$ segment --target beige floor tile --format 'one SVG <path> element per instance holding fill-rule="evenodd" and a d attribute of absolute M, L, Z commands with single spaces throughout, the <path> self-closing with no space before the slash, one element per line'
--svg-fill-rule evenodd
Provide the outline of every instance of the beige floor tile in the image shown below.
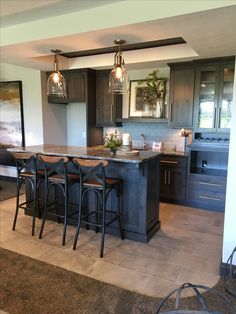
<path fill-rule="evenodd" d="M 176 283 L 181 284 L 186 283 L 184 282 L 189 282 L 193 284 L 205 285 L 209 287 L 213 287 L 217 282 L 219 279 L 219 275 L 217 274 L 213 274 L 206 271 L 206 272 L 202 270 L 200 271 L 195 271 L 191 269 L 185 268 L 184 267 L 180 274 L 178 279 L 177 279 Z"/>
<path fill-rule="evenodd" d="M 94 264 L 90 273 L 88 273 L 89 276 L 98 280 L 101 280 L 108 283 L 113 284 L 126 289 L 130 289 L 133 291 L 139 292 L 142 287 L 147 284 L 148 281 L 150 280 L 151 276 L 139 272 L 134 270 L 131 270 L 115 265 L 102 261 L 96 261 L 98 262 Z"/>
<path fill-rule="evenodd" d="M 218 279 L 219 263 L 221 258 L 223 226 L 223 214 L 183 206 L 160 203 L 160 210 L 161 230 L 147 243 L 141 243 L 125 239 L 123 241 L 118 237 L 106 235 L 105 244 L 104 258 L 100 259 L 99 255 L 100 247 L 100 235 L 82 228 L 80 232 L 76 250 L 72 249 L 75 231 L 74 226 L 68 226 L 66 246 L 61 245 L 63 225 L 51 221 L 47 221 L 42 239 L 38 239 L 41 220 L 37 218 L 35 236 L 31 237 L 31 227 L 32 219 L 20 210 L 15 232 L 11 230 L 15 208 L 15 198 L 0 203 L 0 242 L 2 247 L 39 260 L 106 282 L 134 291 L 152 296 L 162 297 L 181 283 L 188 281 L 213 286 Z"/>

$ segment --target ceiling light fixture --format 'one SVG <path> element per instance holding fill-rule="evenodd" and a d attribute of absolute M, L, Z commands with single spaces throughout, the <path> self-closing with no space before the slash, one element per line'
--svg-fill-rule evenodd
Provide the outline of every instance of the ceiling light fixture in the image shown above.
<path fill-rule="evenodd" d="M 109 93 L 116 94 L 124 94 L 129 93 L 129 80 L 128 75 L 124 67 L 124 60 L 122 56 L 121 45 L 123 45 L 127 41 L 119 39 L 121 40 L 115 40 L 114 43 L 119 46 L 118 47 L 117 51 L 114 57 L 114 67 L 110 73 L 109 78 Z"/>
<path fill-rule="evenodd" d="M 66 83 L 64 78 L 58 69 L 58 59 L 57 55 L 62 51 L 58 49 L 52 49 L 51 52 L 54 53 L 54 70 L 50 75 L 48 78 L 47 83 L 47 95 L 50 96 L 54 96 L 66 98 L 67 97 L 66 92 Z"/>

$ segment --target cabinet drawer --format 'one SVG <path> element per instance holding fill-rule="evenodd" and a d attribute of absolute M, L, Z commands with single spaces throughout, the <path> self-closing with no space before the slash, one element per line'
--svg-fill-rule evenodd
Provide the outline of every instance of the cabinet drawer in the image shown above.
<path fill-rule="evenodd" d="M 186 157 L 172 156 L 161 156 L 160 159 L 160 164 L 161 166 L 165 166 L 182 167 L 186 167 Z"/>
<path fill-rule="evenodd" d="M 195 201 L 202 205 L 203 208 L 218 209 L 223 209 L 225 204 L 226 181 L 226 179 L 224 178 L 209 178 L 202 176 L 197 176 L 193 178 L 190 176 L 188 188 L 188 200 L 191 201 L 195 202 Z"/>
<path fill-rule="evenodd" d="M 190 182 L 196 183 L 204 189 L 213 189 L 211 190 L 218 189 L 222 188 L 221 189 L 225 190 L 226 186 L 226 177 L 215 177 L 204 175 L 189 175 L 189 182 L 192 183 Z"/>

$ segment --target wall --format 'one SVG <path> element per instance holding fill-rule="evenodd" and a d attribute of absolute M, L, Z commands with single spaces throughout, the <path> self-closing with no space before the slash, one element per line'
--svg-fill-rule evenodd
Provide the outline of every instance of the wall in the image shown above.
<path fill-rule="evenodd" d="M 236 169 L 235 165 L 236 155 L 236 72 L 235 70 L 234 85 L 233 103 L 232 110 L 232 123 L 230 139 L 230 145 L 228 167 L 227 187 L 226 196 L 226 203 L 225 214 L 224 229 L 223 246 L 223 250 L 222 260 L 225 264 L 228 258 L 232 252 L 234 247 L 236 246 L 236 229 L 235 225 L 236 219 L 236 204 L 235 191 L 236 191 L 235 187 Z M 233 263 L 236 265 L 236 255 Z"/>
<path fill-rule="evenodd" d="M 87 137 L 86 132 L 87 128 L 86 123 L 86 104 L 84 103 L 69 103 L 67 107 L 67 145 L 86 146 L 86 139 Z"/>
<path fill-rule="evenodd" d="M 42 110 L 41 87 L 41 80 L 40 71 L 17 66 L 8 64 L 1 63 L 1 81 L 11 81 L 18 80 L 22 81 L 23 103 L 24 118 L 25 132 L 25 141 L 26 145 L 33 145 L 43 143 L 43 131 Z M 32 111 L 34 113 L 32 116 Z"/>
<path fill-rule="evenodd" d="M 41 72 L 41 79 L 42 85 L 41 83 L 42 102 L 43 124 L 43 144 L 67 145 L 67 105 L 61 104 L 54 104 L 48 103 L 47 96 L 46 85 L 47 81 L 47 77 L 45 72 Z"/>

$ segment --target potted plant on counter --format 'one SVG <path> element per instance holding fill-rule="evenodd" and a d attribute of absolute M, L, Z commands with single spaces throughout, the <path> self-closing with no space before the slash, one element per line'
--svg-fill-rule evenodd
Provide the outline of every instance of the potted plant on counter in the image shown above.
<path fill-rule="evenodd" d="M 122 142 L 117 133 L 111 133 L 109 134 L 105 133 L 104 142 L 104 146 L 105 148 L 109 148 L 112 155 L 113 156 L 115 156 L 118 149 L 122 144 Z"/>

